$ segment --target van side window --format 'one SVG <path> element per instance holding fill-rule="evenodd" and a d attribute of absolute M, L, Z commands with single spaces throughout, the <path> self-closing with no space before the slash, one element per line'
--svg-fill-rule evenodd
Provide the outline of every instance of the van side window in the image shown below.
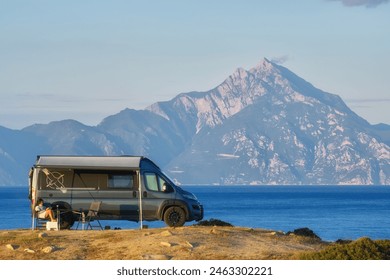
<path fill-rule="evenodd" d="M 147 189 L 151 190 L 152 191 L 159 191 L 159 188 L 157 179 L 157 175 L 154 173 L 144 173 L 144 176 Z"/>
<path fill-rule="evenodd" d="M 120 174 L 111 173 L 113 174 L 108 174 L 108 187 L 111 188 L 128 189 L 132 189 L 135 187 L 134 180 L 134 175 L 132 174 L 126 173 L 128 174 L 124 174 L 118 173 Z"/>
<path fill-rule="evenodd" d="M 93 188 L 97 189 L 101 187 L 102 182 L 101 182 L 99 174 L 86 171 L 87 172 L 82 172 L 76 171 L 75 174 L 73 184 L 73 188 Z"/>

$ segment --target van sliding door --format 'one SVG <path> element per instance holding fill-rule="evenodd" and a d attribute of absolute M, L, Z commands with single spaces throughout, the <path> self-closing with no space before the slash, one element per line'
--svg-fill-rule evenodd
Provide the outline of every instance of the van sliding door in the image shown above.
<path fill-rule="evenodd" d="M 110 201 L 111 203 L 106 206 L 110 207 L 110 212 L 124 219 L 134 221 L 138 221 L 139 218 L 138 213 L 138 195 L 139 191 L 138 186 L 138 177 L 135 171 L 131 171 L 129 172 L 112 172 L 108 173 L 108 179 L 107 190 L 105 191 L 107 194 L 105 201 Z"/>

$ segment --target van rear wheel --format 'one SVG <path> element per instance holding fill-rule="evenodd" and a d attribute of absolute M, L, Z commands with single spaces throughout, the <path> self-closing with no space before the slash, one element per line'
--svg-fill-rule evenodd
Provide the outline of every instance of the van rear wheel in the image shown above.
<path fill-rule="evenodd" d="M 164 222 L 170 227 L 179 227 L 183 226 L 186 220 L 185 211 L 181 208 L 177 206 L 175 206 L 167 209 L 164 214 Z"/>

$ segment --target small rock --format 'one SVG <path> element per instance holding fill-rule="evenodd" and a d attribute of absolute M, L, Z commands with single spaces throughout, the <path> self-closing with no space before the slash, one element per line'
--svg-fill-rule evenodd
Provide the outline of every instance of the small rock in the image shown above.
<path fill-rule="evenodd" d="M 145 260 L 170 260 L 171 258 L 170 256 L 164 255 L 144 255 L 141 257 Z"/>
<path fill-rule="evenodd" d="M 59 249 L 55 246 L 48 246 L 44 248 L 43 247 L 42 252 L 47 253 L 51 253 Z"/>
<path fill-rule="evenodd" d="M 38 234 L 39 239 L 40 238 L 43 238 L 48 237 L 48 234 L 44 232 L 42 232 Z"/>
<path fill-rule="evenodd" d="M 174 235 L 168 230 L 161 232 L 161 234 L 159 235 L 166 237 Z"/>
<path fill-rule="evenodd" d="M 193 248 L 194 247 L 193 244 L 189 243 L 191 242 L 186 241 L 181 244 L 181 245 L 188 248 Z"/>
<path fill-rule="evenodd" d="M 159 244 L 165 247 L 170 247 L 173 245 L 171 243 L 167 242 L 162 242 Z"/>
<path fill-rule="evenodd" d="M 27 248 L 23 250 L 25 251 L 23 252 L 32 253 L 32 254 L 35 253 L 35 251 L 31 249 Z"/>
<path fill-rule="evenodd" d="M 13 251 L 18 249 L 20 246 L 19 245 L 11 244 L 7 244 L 6 247 L 8 249 L 13 250 Z"/>

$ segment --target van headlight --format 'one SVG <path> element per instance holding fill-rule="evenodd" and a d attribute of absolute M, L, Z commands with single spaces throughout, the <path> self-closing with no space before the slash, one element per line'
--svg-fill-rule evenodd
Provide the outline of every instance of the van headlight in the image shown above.
<path fill-rule="evenodd" d="M 197 197 L 194 195 L 189 193 L 186 193 L 182 194 L 184 198 L 191 200 L 197 200 Z"/>

